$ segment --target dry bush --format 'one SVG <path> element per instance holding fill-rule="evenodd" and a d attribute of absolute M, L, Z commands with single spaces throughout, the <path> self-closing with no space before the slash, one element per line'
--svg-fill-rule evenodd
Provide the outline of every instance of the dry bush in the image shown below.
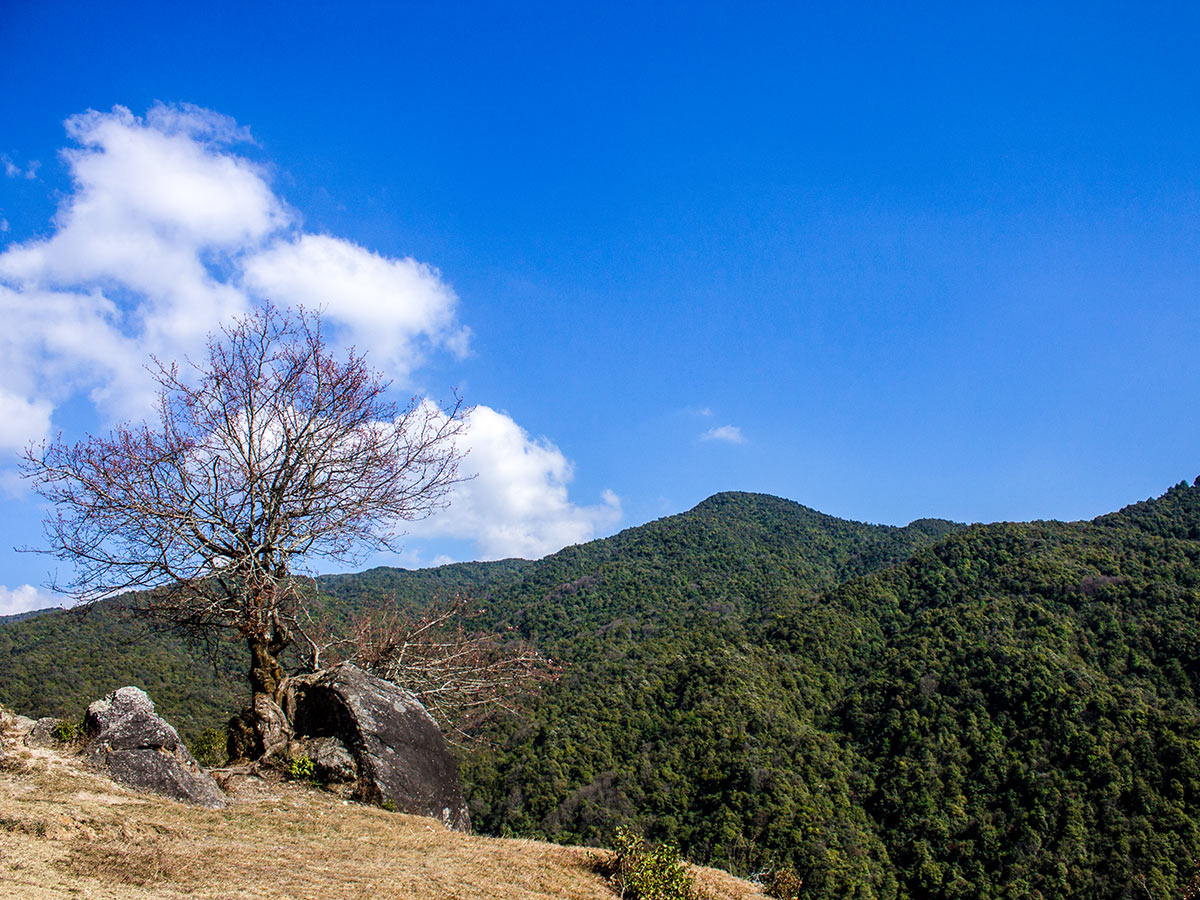
<path fill-rule="evenodd" d="M 355 629 L 353 661 L 380 677 L 415 693 L 451 742 L 469 741 L 477 725 L 498 710 L 513 711 L 515 704 L 557 678 L 562 668 L 526 641 L 514 636 L 499 635 L 471 626 L 479 614 L 469 599 L 461 596 L 446 604 L 436 604 L 422 615 L 403 612 L 397 607 L 376 616 L 361 620 Z"/>

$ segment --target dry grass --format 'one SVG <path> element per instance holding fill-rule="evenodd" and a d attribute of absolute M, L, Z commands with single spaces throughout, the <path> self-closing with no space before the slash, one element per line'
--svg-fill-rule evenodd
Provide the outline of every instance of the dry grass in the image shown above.
<path fill-rule="evenodd" d="M 612 900 L 616 896 L 592 867 L 588 850 L 527 841 L 468 836 L 446 831 L 435 821 L 352 804 L 318 790 L 295 785 L 260 786 L 224 811 L 203 810 L 129 791 L 80 768 L 70 757 L 13 745 L 11 721 L 0 765 L 0 898 L 122 900 L 189 898 L 193 900 L 465 900 L 566 898 L 570 900 Z M 716 870 L 697 869 L 697 882 L 717 900 L 746 900 L 763 897 L 755 887 Z"/>

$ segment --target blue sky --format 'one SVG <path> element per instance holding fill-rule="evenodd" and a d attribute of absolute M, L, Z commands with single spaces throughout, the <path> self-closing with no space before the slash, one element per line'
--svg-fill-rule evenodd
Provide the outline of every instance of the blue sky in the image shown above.
<path fill-rule="evenodd" d="M 266 296 L 288 303 L 322 298 L 342 336 L 363 345 L 403 390 L 444 399 L 454 385 L 479 409 L 470 458 L 481 476 L 444 518 L 416 527 L 399 564 L 540 553 L 685 509 L 720 489 L 767 491 L 846 518 L 899 524 L 927 515 L 966 521 L 1092 518 L 1200 473 L 1200 309 L 1200 70 L 1193 55 L 1200 15 L 1188 4 L 927 4 L 920 12 L 894 4 L 353 4 L 108 4 L 0 2 L 0 304 L 9 327 L 0 342 L 0 613 L 42 603 L 51 560 L 8 549 L 39 542 L 40 511 L 12 474 L 15 449 L 47 432 L 76 438 L 141 410 L 140 353 L 191 353 L 207 329 Z"/>

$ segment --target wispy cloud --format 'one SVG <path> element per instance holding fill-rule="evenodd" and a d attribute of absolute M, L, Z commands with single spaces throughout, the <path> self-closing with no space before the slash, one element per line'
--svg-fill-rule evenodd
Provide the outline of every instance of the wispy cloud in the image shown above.
<path fill-rule="evenodd" d="M 740 428 L 734 425 L 724 425 L 710 429 L 702 434 L 699 439 L 702 441 L 717 441 L 735 444 L 745 444 L 747 441 Z"/>
<path fill-rule="evenodd" d="M 10 178 L 23 178 L 27 180 L 34 180 L 37 176 L 37 171 L 40 166 L 40 162 L 36 161 L 32 161 L 23 168 L 6 155 L 0 155 L 0 163 L 4 168 L 5 175 Z"/>

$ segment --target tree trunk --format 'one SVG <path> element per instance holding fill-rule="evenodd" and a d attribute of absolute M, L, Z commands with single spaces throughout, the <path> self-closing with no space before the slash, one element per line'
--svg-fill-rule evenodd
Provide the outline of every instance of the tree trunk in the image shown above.
<path fill-rule="evenodd" d="M 283 670 L 278 658 L 284 647 L 278 646 L 281 642 L 274 638 L 270 639 L 255 635 L 248 638 L 251 663 L 249 677 L 252 699 L 264 694 L 277 704 L 281 702 L 284 677 Z"/>
<path fill-rule="evenodd" d="M 278 658 L 289 642 L 277 632 L 269 636 L 250 635 L 247 639 L 250 657 L 251 704 L 229 723 L 228 752 L 232 759 L 263 760 L 285 752 L 292 735 L 291 724 L 283 708 L 283 700 L 287 686 L 287 679 Z"/>

